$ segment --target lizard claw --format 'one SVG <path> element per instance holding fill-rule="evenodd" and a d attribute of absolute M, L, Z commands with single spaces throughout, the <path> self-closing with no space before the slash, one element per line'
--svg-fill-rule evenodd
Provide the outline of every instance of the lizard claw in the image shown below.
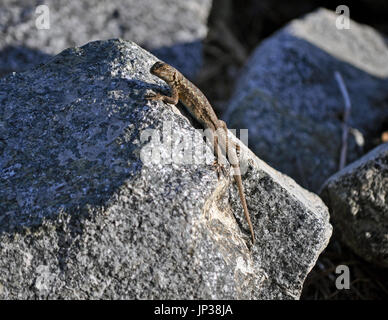
<path fill-rule="evenodd" d="M 161 94 L 152 92 L 152 93 L 147 94 L 145 95 L 145 99 L 150 100 L 159 100 L 161 96 Z"/>

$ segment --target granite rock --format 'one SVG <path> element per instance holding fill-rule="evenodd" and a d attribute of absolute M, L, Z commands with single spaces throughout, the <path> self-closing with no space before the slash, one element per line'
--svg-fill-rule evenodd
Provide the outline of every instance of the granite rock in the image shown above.
<path fill-rule="evenodd" d="M 374 263 L 380 266 L 388 267 L 388 142 L 374 149 L 360 159 L 346 167 L 328 179 L 323 188 L 321 194 L 323 199 L 329 208 L 331 215 L 331 220 L 342 240 L 346 244 L 357 254 L 366 260 Z"/>
<path fill-rule="evenodd" d="M 319 190 L 325 180 L 338 170 L 342 131 L 343 97 L 333 74 L 337 71 L 342 75 L 349 94 L 352 106 L 349 122 L 351 128 L 348 143 L 348 163 L 356 160 L 364 153 L 363 148 L 364 141 L 377 134 L 388 114 L 388 50 L 385 39 L 377 32 L 369 27 L 350 20 L 350 29 L 336 29 L 337 14 L 325 9 L 320 9 L 292 22 L 261 43 L 253 53 L 243 70 L 224 117 L 230 128 L 247 128 L 249 132 L 249 145 L 252 151 L 275 168 L 289 175 L 303 186 L 315 192 Z"/>
<path fill-rule="evenodd" d="M 0 75 L 15 71 L 25 70 L 33 65 L 45 62 L 51 56 L 56 54 L 69 47 L 80 46 L 90 41 L 117 38 L 133 41 L 153 52 L 161 59 L 177 67 L 187 75 L 193 77 L 198 70 L 202 63 L 202 41 L 207 33 L 206 21 L 211 8 L 211 0 L 192 0 L 188 1 L 170 0 L 119 0 L 115 1 L 105 0 L 100 1 L 48 0 L 43 2 L 39 0 L 28 1 L 24 0 L 4 0 L 0 6 Z M 46 5 L 49 10 L 49 29 L 37 29 L 36 22 L 40 28 L 44 27 L 43 10 L 37 6 Z"/>
<path fill-rule="evenodd" d="M 243 145 L 241 155 L 245 170 L 243 177 L 247 200 L 256 234 L 256 245 L 250 248 L 250 236 L 236 188 L 227 175 L 218 178 L 212 165 L 214 158 L 209 147 L 203 141 L 203 135 L 177 107 L 144 99 L 145 94 L 158 90 L 168 91 L 167 85 L 148 71 L 157 58 L 132 42 L 111 40 L 92 42 L 82 47 L 67 49 L 44 64 L 23 73 L 14 73 L 0 79 L 0 217 L 0 299 L 270 299 L 299 299 L 304 279 L 327 244 L 332 232 L 327 208 L 318 196 L 302 188 L 291 179 L 268 166 Z"/>

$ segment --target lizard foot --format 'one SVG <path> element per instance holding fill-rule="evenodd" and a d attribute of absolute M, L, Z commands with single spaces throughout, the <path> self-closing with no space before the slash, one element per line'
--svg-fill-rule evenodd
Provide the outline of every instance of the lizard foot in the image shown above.
<path fill-rule="evenodd" d="M 226 176 L 226 170 L 225 166 L 219 163 L 217 159 L 215 161 L 214 159 L 213 166 L 214 168 L 217 173 L 218 180 L 220 180 L 221 173 L 221 171 L 223 175 Z"/>

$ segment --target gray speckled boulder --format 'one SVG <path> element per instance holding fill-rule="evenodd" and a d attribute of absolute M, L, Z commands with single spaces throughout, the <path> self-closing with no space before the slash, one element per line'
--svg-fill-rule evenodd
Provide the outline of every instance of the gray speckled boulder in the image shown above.
<path fill-rule="evenodd" d="M 82 45 L 90 41 L 117 38 L 133 41 L 152 51 L 160 58 L 178 67 L 187 75 L 194 76 L 202 62 L 202 41 L 207 32 L 206 22 L 211 6 L 211 0 L 188 0 L 184 1 L 176 0 L 101 0 L 97 1 L 93 0 L 80 1 L 72 0 L 47 0 L 43 2 L 39 0 L 3 0 L 0 5 L 0 75 L 12 71 L 24 70 L 38 63 L 47 61 L 48 57 L 56 54 L 69 47 Z M 46 4 L 50 10 L 50 30 L 37 30 L 35 23 L 41 14 L 35 12 L 37 5 Z"/>
<path fill-rule="evenodd" d="M 365 139 L 376 132 L 388 116 L 388 49 L 383 37 L 371 28 L 351 21 L 350 29 L 337 30 L 336 25 L 337 14 L 325 9 L 321 9 L 300 19 L 295 20 L 259 45 L 246 65 L 224 117 L 230 128 L 249 128 L 250 147 L 258 156 L 275 168 L 291 176 L 309 190 L 318 191 L 325 180 L 338 170 L 342 131 L 340 115 L 344 112 L 344 101 L 334 76 L 335 70 L 340 72 L 348 89 L 352 105 L 349 124 L 363 134 Z M 356 143 L 355 135 L 349 134 L 348 162 L 356 161 L 362 154 L 362 150 Z"/>
<path fill-rule="evenodd" d="M 45 64 L 23 73 L 13 74 L 0 79 L 0 299 L 30 298 L 179 299 L 183 298 L 234 299 L 295 299 L 299 297 L 304 279 L 330 238 L 331 230 L 327 208 L 319 197 L 298 186 L 293 180 L 272 169 L 243 146 L 241 154 L 248 171 L 243 177 L 248 203 L 256 233 L 257 244 L 249 251 L 249 233 L 235 185 L 230 185 L 227 177 L 218 179 L 212 164 L 212 154 L 205 163 L 197 153 L 193 153 L 193 161 L 187 163 L 177 160 L 184 159 L 178 151 L 169 159 L 168 142 L 179 149 L 186 138 L 193 139 L 195 150 L 203 148 L 202 135 L 175 106 L 145 100 L 144 95 L 150 90 L 167 89 L 166 83 L 148 73 L 156 58 L 132 42 L 111 40 L 92 42 L 82 47 L 65 50 Z M 159 150 L 162 162 L 146 160 L 150 150 Z M 174 139 L 168 139 L 168 124 L 174 131 Z M 144 135 L 152 129 L 159 130 L 149 139 Z M 163 149 L 160 144 L 160 133 L 163 133 Z"/>
<path fill-rule="evenodd" d="M 328 179 L 321 193 L 324 200 L 330 209 L 332 221 L 343 241 L 356 253 L 368 261 L 376 263 L 378 265 L 388 267 L 388 142 L 374 149 L 360 159 L 346 167 Z"/>

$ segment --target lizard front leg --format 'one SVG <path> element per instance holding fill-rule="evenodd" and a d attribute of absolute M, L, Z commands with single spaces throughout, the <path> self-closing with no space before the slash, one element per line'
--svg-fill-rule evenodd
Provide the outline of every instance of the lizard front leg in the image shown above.
<path fill-rule="evenodd" d="M 171 96 L 164 95 L 160 93 L 153 93 L 147 96 L 146 97 L 147 100 L 160 100 L 166 103 L 172 104 L 174 105 L 178 104 L 179 99 L 179 95 L 178 91 L 175 87 L 171 87 Z"/>

